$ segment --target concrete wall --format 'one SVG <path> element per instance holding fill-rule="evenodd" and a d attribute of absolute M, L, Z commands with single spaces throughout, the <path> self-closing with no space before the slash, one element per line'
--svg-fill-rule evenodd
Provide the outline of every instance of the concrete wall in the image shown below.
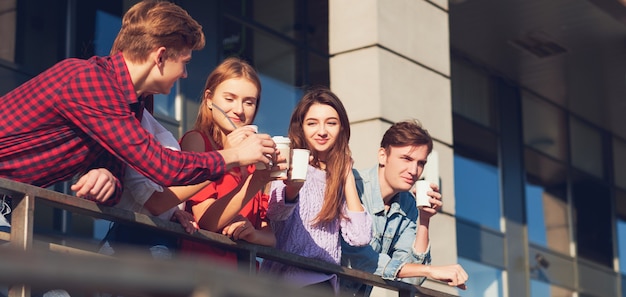
<path fill-rule="evenodd" d="M 450 81 L 450 53 L 447 1 L 395 0 L 329 0 L 329 28 L 330 76 L 331 88 L 342 100 L 349 114 L 352 132 L 351 145 L 356 168 L 366 168 L 376 165 L 376 152 L 383 134 L 392 123 L 408 119 L 418 119 L 435 139 L 435 149 L 438 154 L 438 168 L 444 199 L 444 213 L 436 216 L 431 225 L 431 242 L 434 265 L 454 264 L 457 260 L 454 209 L 451 88 Z M 455 294 L 455 289 L 426 282 L 425 286 L 433 286 Z M 384 292 L 374 292 L 380 296 L 385 296 Z"/>

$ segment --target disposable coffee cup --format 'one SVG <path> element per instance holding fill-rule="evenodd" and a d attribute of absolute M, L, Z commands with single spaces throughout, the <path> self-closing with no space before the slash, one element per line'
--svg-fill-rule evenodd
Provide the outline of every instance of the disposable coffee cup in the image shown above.
<path fill-rule="evenodd" d="M 255 165 L 255 169 L 258 170 L 263 170 L 267 169 L 267 166 L 262 162 L 257 162 Z M 251 128 L 254 132 L 254 133 L 258 133 L 258 126 L 256 125 L 247 125 L 243 127 L 247 127 Z"/>
<path fill-rule="evenodd" d="M 305 181 L 308 169 L 310 151 L 306 149 L 292 149 L 291 154 L 291 181 L 301 182 Z"/>
<path fill-rule="evenodd" d="M 424 180 L 418 180 L 415 184 L 415 194 L 416 204 L 417 208 L 427 207 L 431 207 L 431 205 L 429 201 L 431 197 L 426 193 L 433 190 L 430 186 L 430 181 Z"/>
<path fill-rule="evenodd" d="M 280 156 L 284 157 L 285 161 L 279 164 L 286 164 L 286 169 L 282 170 L 274 171 L 269 175 L 272 177 L 287 177 L 288 171 L 290 164 L 290 139 L 287 137 L 279 136 L 275 136 L 271 138 L 275 142 L 276 146 L 280 153 Z"/>

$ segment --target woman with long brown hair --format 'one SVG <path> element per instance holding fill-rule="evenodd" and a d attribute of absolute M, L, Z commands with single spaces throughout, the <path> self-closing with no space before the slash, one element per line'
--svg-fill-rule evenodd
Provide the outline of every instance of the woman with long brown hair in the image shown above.
<path fill-rule="evenodd" d="M 339 265 L 341 255 L 340 234 L 348 244 L 361 246 L 369 243 L 371 236 L 371 219 L 362 206 L 357 193 L 352 168 L 351 152 L 348 145 L 350 133 L 348 116 L 339 98 L 324 86 L 307 91 L 294 110 L 290 121 L 289 134 L 292 149 L 300 148 L 309 150 L 311 154 L 306 181 L 298 182 L 289 180 L 272 182 L 267 216 L 277 237 L 277 248 L 289 252 Z M 287 281 L 302 287 L 311 286 L 328 289 L 338 294 L 337 276 L 308 271 L 267 260 L 263 262 L 262 270 L 279 274 Z"/>

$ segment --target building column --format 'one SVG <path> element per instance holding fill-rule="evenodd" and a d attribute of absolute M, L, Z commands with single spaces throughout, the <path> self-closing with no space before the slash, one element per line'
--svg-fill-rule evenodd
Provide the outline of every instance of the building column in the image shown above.
<path fill-rule="evenodd" d="M 384 132 L 392 123 L 409 119 L 418 119 L 434 138 L 438 161 L 431 164 L 437 164 L 444 202 L 443 213 L 434 217 L 431 226 L 431 250 L 434 265 L 457 264 L 456 235 L 454 212 L 454 187 L 452 137 L 452 113 L 450 71 L 450 50 L 447 0 L 329 0 L 329 13 L 330 86 L 343 102 L 350 118 L 352 135 L 350 143 L 356 168 L 360 169 L 375 166 L 377 150 Z M 428 282 L 424 285 L 447 292 L 455 293 L 456 289 Z"/>

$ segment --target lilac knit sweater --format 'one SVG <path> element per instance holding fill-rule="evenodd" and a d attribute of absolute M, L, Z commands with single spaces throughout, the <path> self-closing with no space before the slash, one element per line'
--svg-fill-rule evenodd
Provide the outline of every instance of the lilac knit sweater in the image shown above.
<path fill-rule="evenodd" d="M 322 207 L 326 181 L 326 172 L 309 165 L 306 180 L 299 193 L 299 201 L 295 203 L 284 203 L 285 186 L 281 180 L 272 182 L 267 216 L 270 220 L 274 232 L 277 238 L 277 248 L 281 250 L 339 265 L 341 254 L 340 234 L 347 243 L 354 246 L 360 246 L 369 244 L 371 237 L 371 218 L 367 212 L 355 212 L 347 210 L 344 203 L 344 212 L 348 219 L 339 219 L 323 226 L 313 226 L 313 221 Z M 334 284 L 337 293 L 336 276 L 323 274 L 284 265 L 280 263 L 267 260 L 263 262 L 261 270 L 279 275 L 288 282 L 297 286 L 304 286 L 329 280 Z"/>

